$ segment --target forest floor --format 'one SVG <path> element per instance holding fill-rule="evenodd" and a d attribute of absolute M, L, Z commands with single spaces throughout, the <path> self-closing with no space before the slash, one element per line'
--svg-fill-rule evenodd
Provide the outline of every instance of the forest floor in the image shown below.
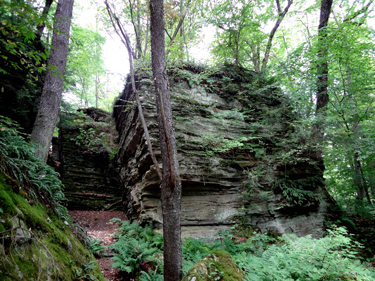
<path fill-rule="evenodd" d="M 74 223 L 84 228 L 87 232 L 88 236 L 101 240 L 103 242 L 102 245 L 107 246 L 112 244 L 115 242 L 112 234 L 116 232 L 120 227 L 116 224 L 108 224 L 112 218 L 119 218 L 124 221 L 128 219 L 123 212 L 103 211 L 68 211 L 68 212 L 72 218 Z M 118 270 L 112 268 L 111 252 L 107 249 L 106 253 L 96 258 L 100 266 L 102 274 L 107 280 L 112 281 L 118 281 L 123 280 L 118 277 Z"/>

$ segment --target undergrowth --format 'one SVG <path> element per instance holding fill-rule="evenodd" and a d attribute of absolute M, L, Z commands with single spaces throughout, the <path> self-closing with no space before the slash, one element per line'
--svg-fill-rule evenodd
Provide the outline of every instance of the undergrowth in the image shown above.
<path fill-rule="evenodd" d="M 42 162 L 36 157 L 35 146 L 25 141 L 25 139 L 19 131 L 18 125 L 8 118 L 0 115 L 0 170 L 9 177 L 14 180 L 13 191 L 17 193 L 22 192 L 33 200 L 42 202 L 47 205 L 61 218 L 70 221 L 71 219 L 62 203 L 65 199 L 63 191 L 63 185 L 58 177 L 58 173 L 53 170 L 50 166 Z"/>
<path fill-rule="evenodd" d="M 359 280 L 375 280 L 375 271 L 357 258 L 357 253 L 363 246 L 357 242 L 354 242 L 348 234 L 345 228 L 341 227 L 329 231 L 326 237 L 314 240 L 311 236 L 297 238 L 294 234 L 277 238 L 264 234 L 255 234 L 243 243 L 238 243 L 229 231 L 223 231 L 215 242 L 207 243 L 203 239 L 199 240 L 191 238 L 185 239 L 182 244 L 183 273 L 184 275 L 198 262 L 203 259 L 214 250 L 221 249 L 231 254 L 237 264 L 244 272 L 248 280 L 270 281 L 285 280 Z M 140 280 L 162 280 L 163 265 L 162 261 L 163 239 L 161 235 L 153 231 L 150 226 L 140 227 L 136 223 L 122 222 L 120 233 L 116 235 L 117 242 L 110 246 L 115 253 L 113 266 L 129 273 L 132 277 L 139 276 Z M 145 262 L 151 263 L 154 267 L 147 272 L 139 272 L 139 266 Z"/>

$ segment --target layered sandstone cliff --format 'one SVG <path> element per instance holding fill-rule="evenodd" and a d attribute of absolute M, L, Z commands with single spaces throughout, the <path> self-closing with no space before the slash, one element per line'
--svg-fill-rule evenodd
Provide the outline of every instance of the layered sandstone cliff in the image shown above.
<path fill-rule="evenodd" d="M 296 120 L 288 106 L 288 100 L 272 82 L 262 80 L 254 73 L 241 69 L 228 67 L 215 72 L 183 66 L 169 71 L 170 88 L 182 185 L 182 210 L 181 221 L 183 237 L 201 237 L 212 240 L 216 234 L 234 226 L 239 229 L 251 231 L 257 229 L 263 232 L 292 233 L 299 235 L 311 234 L 315 237 L 322 237 L 324 216 L 331 201 L 324 188 L 322 165 L 321 159 L 313 159 L 314 152 L 310 156 L 305 144 L 305 137 L 294 124 Z M 130 83 L 127 84 L 114 109 L 114 114 L 119 135 L 119 150 L 116 156 L 117 162 L 120 166 L 120 176 L 121 186 L 124 191 L 124 205 L 128 218 L 143 223 L 152 222 L 156 228 L 161 229 L 162 217 L 160 198 L 159 181 L 149 154 Z M 160 163 L 160 156 L 154 88 L 151 75 L 146 72 L 138 72 L 137 84 L 154 151 Z"/>
<path fill-rule="evenodd" d="M 61 175 L 61 179 L 65 187 L 64 192 L 67 199 L 67 208 L 73 210 L 122 210 L 121 200 L 122 192 L 118 185 L 117 167 L 112 163 L 111 159 L 114 154 L 117 147 L 117 134 L 112 120 L 110 114 L 102 110 L 94 108 L 80 109 L 77 113 L 63 113 L 60 115 L 59 132 L 59 137 L 53 139 L 53 146 L 51 158 L 53 164 Z"/>

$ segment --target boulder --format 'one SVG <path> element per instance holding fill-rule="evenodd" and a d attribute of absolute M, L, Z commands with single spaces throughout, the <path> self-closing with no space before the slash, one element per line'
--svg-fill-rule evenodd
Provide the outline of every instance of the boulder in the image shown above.
<path fill-rule="evenodd" d="M 244 274 L 235 262 L 232 257 L 229 253 L 223 250 L 216 250 L 200 261 L 191 268 L 183 278 L 182 281 L 209 281 L 213 280 L 224 281 L 238 281 L 247 280 Z"/>

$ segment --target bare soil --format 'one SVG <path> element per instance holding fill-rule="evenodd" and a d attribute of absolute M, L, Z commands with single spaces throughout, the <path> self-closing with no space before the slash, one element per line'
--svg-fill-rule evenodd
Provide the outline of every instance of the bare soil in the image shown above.
<path fill-rule="evenodd" d="M 84 228 L 87 232 L 90 237 L 99 239 L 103 241 L 102 245 L 107 246 L 112 244 L 115 242 L 112 234 L 116 232 L 119 228 L 118 224 L 108 224 L 112 218 L 119 218 L 124 221 L 128 220 L 127 219 L 123 212 L 101 211 L 78 211 L 72 210 L 68 212 L 72 218 L 74 223 Z M 100 266 L 103 276 L 109 281 L 120 281 L 123 279 L 119 275 L 119 270 L 112 268 L 112 261 L 110 258 L 112 254 L 108 251 L 103 255 L 96 258 Z"/>

